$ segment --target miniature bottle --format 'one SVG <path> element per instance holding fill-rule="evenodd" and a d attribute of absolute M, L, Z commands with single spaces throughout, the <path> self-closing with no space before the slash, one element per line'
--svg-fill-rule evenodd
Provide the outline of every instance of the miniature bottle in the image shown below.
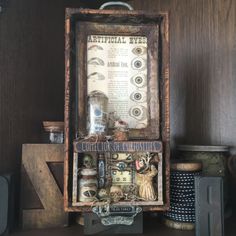
<path fill-rule="evenodd" d="M 99 91 L 94 91 L 89 94 L 88 99 L 88 112 L 87 127 L 88 135 L 105 135 L 107 134 L 108 114 L 108 100 L 107 96 L 103 93 Z"/>

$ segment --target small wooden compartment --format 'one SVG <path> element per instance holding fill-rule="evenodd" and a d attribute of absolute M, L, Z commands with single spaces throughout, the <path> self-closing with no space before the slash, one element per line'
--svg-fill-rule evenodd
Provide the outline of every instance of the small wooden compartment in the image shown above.
<path fill-rule="evenodd" d="M 113 10 L 67 9 L 65 27 L 66 32 L 65 39 L 65 150 L 64 206 L 66 211 L 91 211 L 94 205 L 104 204 L 104 200 L 101 196 L 101 189 L 106 190 L 107 197 L 104 199 L 111 204 L 121 206 L 138 206 L 147 211 L 162 211 L 169 208 L 169 157 L 170 153 L 169 138 L 169 40 L 168 13 L 151 14 L 139 11 Z M 122 195 L 118 200 L 110 193 L 115 189 L 121 190 Z M 87 189 L 83 189 L 85 183 L 89 183 Z M 134 186 L 135 192 L 129 193 Z"/>

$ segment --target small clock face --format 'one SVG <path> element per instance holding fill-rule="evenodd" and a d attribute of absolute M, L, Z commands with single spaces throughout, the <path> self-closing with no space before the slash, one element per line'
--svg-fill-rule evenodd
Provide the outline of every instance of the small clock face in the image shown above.
<path fill-rule="evenodd" d="M 124 171 L 116 170 L 112 170 L 112 183 L 115 185 L 124 185 L 131 184 L 132 182 L 132 171 L 130 170 Z"/>
<path fill-rule="evenodd" d="M 133 159 L 133 155 L 130 153 L 113 153 L 112 155 L 112 159 L 118 161 L 131 162 L 135 159 Z"/>

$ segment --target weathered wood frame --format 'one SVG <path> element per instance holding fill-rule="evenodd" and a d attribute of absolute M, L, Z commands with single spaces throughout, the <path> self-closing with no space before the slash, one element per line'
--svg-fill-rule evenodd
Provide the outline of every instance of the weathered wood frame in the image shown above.
<path fill-rule="evenodd" d="M 163 206 L 163 175 L 162 168 L 163 170 L 162 163 L 163 163 L 162 158 L 162 152 L 158 152 L 157 154 L 156 152 L 156 158 L 159 160 L 154 160 L 153 163 L 157 167 L 158 171 L 158 173 L 156 177 L 158 199 L 154 201 L 131 201 L 133 202 L 121 201 L 117 202 L 116 205 L 127 205 L 131 204 L 137 206 L 145 207 L 149 206 L 158 207 Z M 78 178 L 77 180 L 78 174 L 78 161 L 79 157 L 78 157 L 77 153 L 75 153 L 73 163 L 73 173 L 75 178 L 73 178 L 73 190 L 72 203 L 72 207 L 87 207 L 87 209 L 91 208 L 94 204 L 93 202 L 79 202 L 78 199 L 78 194 L 79 196 L 78 189 Z M 101 206 L 105 203 L 101 202 Z"/>
<path fill-rule="evenodd" d="M 77 112 L 76 119 L 81 122 L 77 122 L 79 134 L 85 135 L 87 133 L 86 128 L 87 117 L 83 114 L 87 114 L 87 91 L 87 46 L 86 44 L 88 35 L 99 35 L 103 34 L 108 35 L 131 36 L 143 36 L 147 37 L 147 43 L 148 47 L 147 54 L 147 90 L 148 112 L 149 115 L 147 127 L 142 129 L 129 129 L 129 137 L 135 139 L 159 139 L 160 135 L 159 102 L 159 95 L 158 80 L 159 76 L 158 71 L 159 71 L 158 64 L 158 44 L 159 26 L 154 24 L 142 25 L 125 25 L 121 23 L 117 23 L 113 18 L 112 24 L 89 22 L 79 21 L 76 25 L 76 57 L 81 59 L 77 61 L 76 65 L 77 69 L 76 74 L 78 83 L 77 85 L 78 97 Z"/>
<path fill-rule="evenodd" d="M 156 86 L 156 92 L 159 96 L 158 105 L 159 103 L 159 116 L 156 121 L 160 131 L 160 136 L 149 136 L 152 139 L 158 139 L 162 142 L 163 148 L 163 183 L 165 183 L 163 192 L 164 202 L 163 206 L 157 206 L 150 204 L 143 206 L 143 210 L 152 211 L 160 211 L 167 210 L 169 206 L 169 161 L 170 153 L 169 136 L 170 138 L 169 129 L 170 125 L 169 120 L 169 30 L 168 13 L 148 14 L 141 11 L 100 10 L 82 9 L 67 9 L 66 13 L 65 30 L 65 142 L 64 193 L 64 207 L 66 211 L 91 211 L 91 207 L 83 206 L 71 206 L 72 198 L 71 194 L 72 190 L 73 162 L 73 142 L 77 134 L 78 127 L 76 127 L 76 121 L 78 120 L 76 99 L 81 104 L 85 96 L 87 89 L 80 90 L 81 94 L 76 94 L 76 90 L 81 82 L 77 80 L 76 50 L 75 48 L 76 42 L 76 25 L 78 21 L 85 21 L 101 23 L 106 23 L 118 22 L 124 25 L 136 25 L 143 25 L 154 24 L 158 25 L 159 32 L 158 39 L 158 48 L 160 49 L 158 52 L 158 60 L 156 71 L 160 71 L 156 75 L 155 79 L 158 80 L 158 91 Z M 84 61 L 86 59 L 81 59 L 79 67 L 85 68 Z M 87 44 L 86 41 L 80 41 L 80 44 Z M 86 49 L 86 45 L 81 46 Z M 78 119 L 84 119 L 83 116 Z M 143 138 L 148 137 L 145 134 Z M 84 68 L 81 73 L 85 72 Z M 83 115 L 86 114 L 84 109 Z"/>

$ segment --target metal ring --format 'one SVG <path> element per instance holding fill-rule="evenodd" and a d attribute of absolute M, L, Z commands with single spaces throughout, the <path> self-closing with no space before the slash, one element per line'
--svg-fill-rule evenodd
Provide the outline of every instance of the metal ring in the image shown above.
<path fill-rule="evenodd" d="M 229 146 L 221 145 L 213 145 L 209 146 L 201 145 L 178 145 L 177 148 L 177 150 L 182 151 L 199 152 L 228 152 L 229 150 Z"/>
<path fill-rule="evenodd" d="M 132 11 L 133 10 L 134 10 L 132 6 L 127 3 L 118 1 L 119 2 L 111 1 L 109 2 L 107 2 L 101 5 L 99 9 L 101 10 L 109 6 L 123 6 L 127 8 Z"/>

